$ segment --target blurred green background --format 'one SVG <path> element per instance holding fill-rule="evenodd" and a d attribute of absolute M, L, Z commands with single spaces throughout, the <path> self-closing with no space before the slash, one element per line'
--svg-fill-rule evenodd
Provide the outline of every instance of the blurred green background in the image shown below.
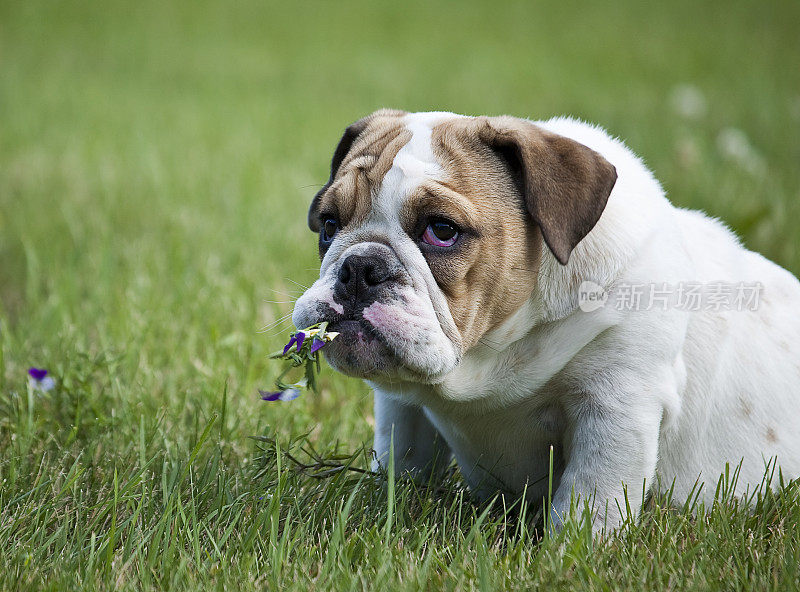
<path fill-rule="evenodd" d="M 305 225 L 306 204 L 326 177 L 330 155 L 345 125 L 384 105 L 409 110 L 449 110 L 469 114 L 510 114 L 538 119 L 566 113 L 600 124 L 627 142 L 653 170 L 677 205 L 702 208 L 730 224 L 750 246 L 795 272 L 800 272 L 800 79 L 799 3 L 795 2 L 507 2 L 362 2 L 229 2 L 106 2 L 2 2 L 0 15 L 0 303 L 3 316 L 6 388 L 21 388 L 29 364 L 77 373 L 78 354 L 114 358 L 93 374 L 105 398 L 101 416 L 116 408 L 169 409 L 166 422 L 192 422 L 195 413 L 208 414 L 227 384 L 231 404 L 227 420 L 244 434 L 277 423 L 290 431 L 315 427 L 329 437 L 357 443 L 370 439 L 368 391 L 361 383 L 327 375 L 324 397 L 280 407 L 261 406 L 254 395 L 256 386 L 269 386 L 274 369 L 264 356 L 280 344 L 289 323 L 259 332 L 291 309 L 289 302 L 316 278 L 316 241 Z"/>
<path fill-rule="evenodd" d="M 110 474 L 112 462 L 144 428 L 152 449 L 189 451 L 208 418 L 219 413 L 220 441 L 235 462 L 247 462 L 253 446 L 245 437 L 275 430 L 282 435 L 310 431 L 315 442 L 352 447 L 371 440 L 371 398 L 364 384 L 325 372 L 322 394 L 279 406 L 260 403 L 255 389 L 269 387 L 277 368 L 265 356 L 281 344 L 290 323 L 273 324 L 291 310 L 291 302 L 317 275 L 316 239 L 305 227 L 307 203 L 324 180 L 334 145 L 347 124 L 380 107 L 544 118 L 565 113 L 597 123 L 624 140 L 654 171 L 675 204 L 705 210 L 729 223 L 749 246 L 798 274 L 800 268 L 800 59 L 800 4 L 795 0 L 764 2 L 723 1 L 625 2 L 253 2 L 79 2 L 9 0 L 0 3 L 0 477 L 7 496 L 33 486 L 19 460 L 56 451 L 86 452 L 98 474 Z M 28 366 L 48 367 L 60 383 L 57 391 L 25 400 Z"/>
<path fill-rule="evenodd" d="M 0 7 L 0 292 L 6 337 L 6 382 L 19 388 L 28 365 L 59 366 L 63 374 L 76 362 L 75 353 L 114 355 L 111 405 L 171 408 L 171 420 L 219 395 L 227 382 L 232 404 L 231 424 L 286 423 L 292 429 L 316 425 L 330 437 L 354 441 L 369 440 L 367 389 L 358 382 L 329 377 L 324 398 L 268 410 L 254 398 L 256 385 L 268 386 L 274 370 L 263 357 L 280 344 L 288 322 L 262 334 L 258 331 L 290 310 L 288 302 L 315 279 L 316 241 L 304 224 L 307 203 L 326 177 L 330 155 L 345 125 L 379 107 L 545 118 L 566 113 L 600 124 L 624 140 L 653 169 L 675 204 L 703 209 L 729 223 L 750 246 L 795 272 L 800 271 L 800 166 L 800 5 L 796 2 L 507 2 L 362 2 L 231 2 L 4 2 Z"/>

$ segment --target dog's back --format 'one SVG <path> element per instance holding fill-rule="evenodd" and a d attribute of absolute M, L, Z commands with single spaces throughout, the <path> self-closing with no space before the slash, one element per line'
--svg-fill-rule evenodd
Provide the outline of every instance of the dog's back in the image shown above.
<path fill-rule="evenodd" d="M 757 485 L 764 476 L 766 463 L 776 458 L 786 477 L 800 477 L 800 359 L 795 348 L 800 341 L 800 283 L 792 274 L 760 255 L 745 249 L 730 231 L 719 222 L 695 211 L 676 209 L 676 219 L 690 248 L 692 275 L 686 279 L 719 286 L 727 292 L 725 306 L 696 312 L 690 315 L 683 351 L 687 377 L 678 420 L 665 427 L 661 440 L 670 439 L 670 445 L 661 447 L 659 474 L 668 483 L 676 476 L 676 493 L 680 495 L 694 487 L 693 475 L 701 475 L 705 479 L 716 479 L 725 463 L 742 462 L 737 491 L 744 491 L 742 484 Z M 715 493 L 706 483 L 706 496 Z"/>

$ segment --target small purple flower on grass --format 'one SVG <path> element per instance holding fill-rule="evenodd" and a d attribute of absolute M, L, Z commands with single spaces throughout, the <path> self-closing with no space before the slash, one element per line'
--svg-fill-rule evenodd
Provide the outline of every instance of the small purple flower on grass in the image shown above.
<path fill-rule="evenodd" d="M 47 369 L 42 369 L 31 367 L 28 371 L 29 376 L 38 382 L 42 381 L 46 377 L 48 373 Z"/>
<path fill-rule="evenodd" d="M 326 342 L 320 339 L 315 337 L 314 340 L 310 349 L 310 353 L 314 353 L 320 349 L 325 345 L 326 345 Z"/>
<path fill-rule="evenodd" d="M 272 392 L 259 390 L 262 400 L 271 402 L 276 401 L 292 401 L 300 396 L 300 389 L 292 387 L 281 391 Z"/>
<path fill-rule="evenodd" d="M 28 372 L 33 387 L 42 391 L 47 392 L 54 388 L 55 382 L 52 377 L 48 376 L 48 372 L 46 369 L 42 369 L 31 367 Z"/>
<path fill-rule="evenodd" d="M 259 389 L 259 394 L 261 395 L 261 399 L 265 401 L 274 401 L 279 400 L 280 394 L 281 396 L 282 391 L 271 392 L 262 390 Z"/>

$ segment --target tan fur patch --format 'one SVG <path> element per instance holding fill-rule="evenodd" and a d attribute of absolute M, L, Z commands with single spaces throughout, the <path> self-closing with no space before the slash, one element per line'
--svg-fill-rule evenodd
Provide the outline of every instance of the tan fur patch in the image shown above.
<path fill-rule="evenodd" d="M 766 435 L 766 439 L 768 443 L 773 444 L 777 442 L 777 435 L 775 431 L 771 426 L 767 430 Z"/>
<path fill-rule="evenodd" d="M 466 243 L 460 251 L 440 261 L 429 261 L 432 270 L 447 299 L 451 313 L 463 339 L 465 349 L 472 347 L 487 331 L 503 322 L 529 298 L 535 286 L 542 241 L 541 234 L 526 211 L 506 165 L 477 135 L 475 127 L 481 125 L 477 119 L 467 118 L 446 121 L 434 127 L 432 135 L 432 148 L 447 177 L 435 187 L 424 187 L 413 196 L 407 207 L 410 211 L 423 206 L 425 200 L 438 195 L 434 203 L 440 208 L 440 214 L 448 217 L 468 231 Z"/>
<path fill-rule="evenodd" d="M 411 138 L 411 132 L 405 128 L 401 118 L 404 111 L 380 110 L 350 126 L 357 129 L 357 135 L 343 157 L 336 170 L 332 170 L 331 179 L 316 196 L 309 214 L 309 224 L 313 230 L 318 231 L 319 215 L 326 212 L 335 213 L 342 228 L 363 222 L 371 209 L 373 193 L 379 188 L 386 173 L 391 169 L 393 161 L 397 153 Z M 347 131 L 342 140 L 347 139 Z"/>
<path fill-rule="evenodd" d="M 739 396 L 739 402 L 741 413 L 743 417 L 749 417 L 752 412 L 752 404 L 743 396 Z"/>

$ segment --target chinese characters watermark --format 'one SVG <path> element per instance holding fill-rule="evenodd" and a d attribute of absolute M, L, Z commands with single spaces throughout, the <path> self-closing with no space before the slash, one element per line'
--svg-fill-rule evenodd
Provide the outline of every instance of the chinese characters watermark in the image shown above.
<path fill-rule="evenodd" d="M 579 286 L 578 305 L 583 312 L 590 312 L 607 307 L 620 311 L 680 310 L 690 312 L 710 311 L 714 312 L 731 311 L 754 311 L 758 309 L 763 293 L 763 284 L 759 282 L 682 282 L 671 284 L 666 282 L 654 283 L 621 283 L 608 290 L 593 281 L 585 281 Z"/>

